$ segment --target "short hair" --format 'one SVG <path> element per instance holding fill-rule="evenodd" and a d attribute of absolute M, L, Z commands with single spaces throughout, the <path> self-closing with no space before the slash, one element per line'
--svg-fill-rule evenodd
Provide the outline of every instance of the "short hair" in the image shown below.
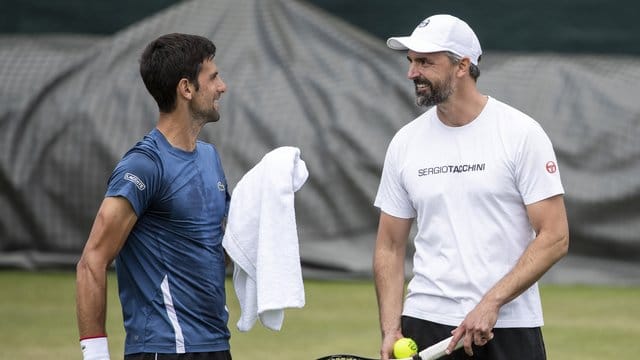
<path fill-rule="evenodd" d="M 161 112 L 170 112 L 176 109 L 176 87 L 181 79 L 186 78 L 198 88 L 197 78 L 203 62 L 211 59 L 215 56 L 216 48 L 213 42 L 203 36 L 175 33 L 162 35 L 148 44 L 140 57 L 140 74 L 147 89 L 156 102 Z"/>
<path fill-rule="evenodd" d="M 477 80 L 480 75 L 480 70 L 478 66 L 476 64 L 470 63 L 469 72 L 469 73 L 473 80 L 477 82 Z M 462 57 L 452 52 L 448 51 L 445 52 L 452 64 L 456 64 L 460 62 L 461 59 L 462 61 Z M 479 57 L 478 62 L 481 61 Z"/>

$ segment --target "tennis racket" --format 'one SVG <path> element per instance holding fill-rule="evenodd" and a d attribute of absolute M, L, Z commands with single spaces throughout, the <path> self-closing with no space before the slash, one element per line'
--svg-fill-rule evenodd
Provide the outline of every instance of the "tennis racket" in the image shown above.
<path fill-rule="evenodd" d="M 449 337 L 421 351 L 417 354 L 411 358 L 397 359 L 400 360 L 434 360 L 439 359 L 443 356 L 446 355 L 445 351 L 452 339 L 452 337 Z M 316 360 L 377 360 L 375 359 L 367 358 L 354 355 L 344 354 L 338 354 L 326 356 Z M 455 346 L 454 350 L 461 348 L 463 345 L 462 338 Z"/>

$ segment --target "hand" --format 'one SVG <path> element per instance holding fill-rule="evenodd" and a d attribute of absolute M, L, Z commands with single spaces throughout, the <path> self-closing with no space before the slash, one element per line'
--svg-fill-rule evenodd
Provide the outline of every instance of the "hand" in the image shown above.
<path fill-rule="evenodd" d="M 395 342 L 399 339 L 404 337 L 402 333 L 398 330 L 389 334 L 385 334 L 383 337 L 380 352 L 381 360 L 385 360 L 392 359 L 393 349 Z"/>
<path fill-rule="evenodd" d="M 488 342 L 493 339 L 494 335 L 492 331 L 496 323 L 498 317 L 499 307 L 482 300 L 471 312 L 469 312 L 461 324 L 451 332 L 453 338 L 447 349 L 447 353 L 451 353 L 455 345 L 462 338 L 465 351 L 469 356 L 473 356 L 472 344 L 479 346 L 483 346 Z"/>

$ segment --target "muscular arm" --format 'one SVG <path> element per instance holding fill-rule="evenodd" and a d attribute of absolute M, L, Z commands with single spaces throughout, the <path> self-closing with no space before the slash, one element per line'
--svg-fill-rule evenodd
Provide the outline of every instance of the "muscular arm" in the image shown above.
<path fill-rule="evenodd" d="M 381 212 L 373 262 L 374 275 L 379 312 L 380 327 L 382 336 L 381 355 L 382 359 L 387 360 L 392 350 L 393 344 L 396 339 L 402 337 L 400 323 L 404 290 L 404 264 L 407 241 L 413 219 L 405 219 L 397 218 Z"/>
<path fill-rule="evenodd" d="M 492 287 L 483 297 L 479 304 L 469 313 L 461 324 L 453 332 L 454 338 L 448 349 L 452 350 L 457 340 L 464 338 L 465 352 L 472 354 L 471 344 L 483 345 L 493 337 L 492 330 L 496 323 L 500 307 L 517 297 L 537 281 L 558 261 L 567 254 L 569 243 L 568 225 L 564 203 L 563 196 L 559 195 L 528 205 L 527 210 L 529 220 L 536 234 L 535 238 L 520 257 L 514 268 Z"/>
<path fill-rule="evenodd" d="M 107 197 L 103 201 L 98 211 L 88 239 L 76 268 L 76 306 L 78 326 L 80 338 L 97 336 L 106 334 L 105 324 L 106 316 L 106 273 L 109 266 L 126 241 L 128 235 L 136 221 L 137 217 L 130 204 L 124 197 Z"/>

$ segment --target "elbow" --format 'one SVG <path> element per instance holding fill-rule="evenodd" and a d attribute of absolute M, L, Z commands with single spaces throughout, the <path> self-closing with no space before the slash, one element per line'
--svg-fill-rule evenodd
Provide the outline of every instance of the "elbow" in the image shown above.
<path fill-rule="evenodd" d="M 563 256 L 568 254 L 570 241 L 569 238 L 569 234 L 568 232 L 563 236 L 562 240 L 563 252 Z"/>
<path fill-rule="evenodd" d="M 84 255 L 79 259 L 79 260 L 76 265 L 76 274 L 82 274 L 88 272 L 90 272 L 90 268 L 91 268 Z"/>
<path fill-rule="evenodd" d="M 106 273 L 111 261 L 104 258 L 85 249 L 85 250 L 76 265 L 76 272 L 77 278 L 99 278 L 101 275 Z"/>
<path fill-rule="evenodd" d="M 88 262 L 86 256 L 83 255 L 77 263 L 76 266 L 76 282 L 79 284 L 84 281 L 91 278 L 95 278 L 95 272 L 89 261 Z"/>
<path fill-rule="evenodd" d="M 569 251 L 569 233 L 567 232 L 563 232 L 565 233 L 560 234 L 556 243 L 557 252 L 558 258 L 557 260 L 559 260 L 567 255 Z"/>
<path fill-rule="evenodd" d="M 84 254 L 77 263 L 76 266 L 76 286 L 78 294 L 80 293 L 81 289 L 85 287 L 94 277 L 92 274 L 91 268 L 86 260 Z"/>

